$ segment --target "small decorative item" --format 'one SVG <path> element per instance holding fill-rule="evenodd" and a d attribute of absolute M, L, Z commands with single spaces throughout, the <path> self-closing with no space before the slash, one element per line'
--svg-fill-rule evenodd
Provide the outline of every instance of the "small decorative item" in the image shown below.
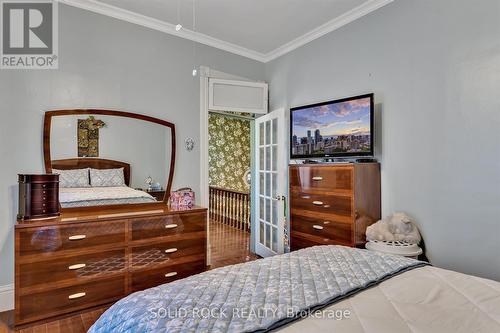
<path fill-rule="evenodd" d="M 182 188 L 178 190 L 173 192 L 172 192 L 169 199 L 171 207 L 176 208 L 191 208 L 195 203 L 195 194 L 192 190 L 191 188 Z"/>
<path fill-rule="evenodd" d="M 192 151 L 194 149 L 195 143 L 194 139 L 190 137 L 189 137 L 185 139 L 185 147 L 187 151 Z"/>
<path fill-rule="evenodd" d="M 152 187 L 153 180 L 152 177 L 148 176 L 145 180 L 145 184 L 147 184 L 148 185 L 147 190 L 148 191 L 152 191 L 153 188 Z"/>
<path fill-rule="evenodd" d="M 96 119 L 92 116 L 90 116 L 86 119 L 78 119 L 77 129 L 78 145 L 78 157 L 99 157 L 99 129 L 104 127 L 107 125 L 101 120 Z"/>

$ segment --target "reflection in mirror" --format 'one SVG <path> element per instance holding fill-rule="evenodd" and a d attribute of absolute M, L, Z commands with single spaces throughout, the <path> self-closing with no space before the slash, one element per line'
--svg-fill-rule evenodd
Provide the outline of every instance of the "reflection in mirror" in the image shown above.
<path fill-rule="evenodd" d="M 50 156 L 52 172 L 60 174 L 60 202 L 62 208 L 162 202 L 168 185 L 172 155 L 172 129 L 163 125 L 144 120 L 112 115 L 86 114 L 72 115 L 59 115 L 52 117 L 50 129 Z"/>

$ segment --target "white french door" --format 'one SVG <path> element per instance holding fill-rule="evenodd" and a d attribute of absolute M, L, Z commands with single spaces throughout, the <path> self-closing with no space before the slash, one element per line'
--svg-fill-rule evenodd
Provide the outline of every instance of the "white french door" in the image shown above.
<path fill-rule="evenodd" d="M 255 190 L 253 194 L 255 225 L 253 234 L 256 254 L 266 257 L 284 252 L 284 236 L 286 200 L 285 196 L 286 176 L 287 168 L 286 164 L 285 109 L 279 109 L 255 120 L 255 163 L 256 173 Z"/>

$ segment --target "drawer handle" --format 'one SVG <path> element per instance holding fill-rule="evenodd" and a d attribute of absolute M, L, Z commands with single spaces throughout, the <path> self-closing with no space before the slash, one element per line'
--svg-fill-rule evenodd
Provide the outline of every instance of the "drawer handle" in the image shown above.
<path fill-rule="evenodd" d="M 315 176 L 317 177 L 313 177 L 312 180 L 315 181 L 322 181 L 323 179 L 323 177 L 319 176 Z"/>
<path fill-rule="evenodd" d="M 176 228 L 179 226 L 176 224 L 169 224 L 165 225 L 166 230 L 167 229 L 171 229 Z"/>
<path fill-rule="evenodd" d="M 317 230 L 322 230 L 325 228 L 323 226 L 317 225 L 313 225 L 313 228 Z"/>
<path fill-rule="evenodd" d="M 321 206 L 323 205 L 323 202 L 321 201 L 314 201 L 312 202 L 314 205 Z"/>
<path fill-rule="evenodd" d="M 165 275 L 166 279 L 167 278 L 175 276 L 179 273 L 175 272 L 170 272 L 166 274 Z"/>
<path fill-rule="evenodd" d="M 72 236 L 71 236 L 68 238 L 70 241 L 81 240 L 86 238 L 86 235 L 74 235 Z"/>
<path fill-rule="evenodd" d="M 76 299 L 81 298 L 87 295 L 86 294 L 85 292 L 79 292 L 81 293 L 76 293 L 68 296 L 68 299 L 73 300 L 71 299 Z"/>
<path fill-rule="evenodd" d="M 173 253 L 179 250 L 176 248 L 171 248 L 166 250 L 165 249 L 165 253 Z"/>
<path fill-rule="evenodd" d="M 75 270 L 80 269 L 86 267 L 86 264 L 82 263 L 83 264 L 78 264 L 72 265 L 67 268 L 70 270 Z"/>

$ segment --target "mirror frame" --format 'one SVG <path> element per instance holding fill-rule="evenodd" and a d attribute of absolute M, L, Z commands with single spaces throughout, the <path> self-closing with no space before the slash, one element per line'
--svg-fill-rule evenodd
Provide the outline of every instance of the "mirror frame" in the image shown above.
<path fill-rule="evenodd" d="M 175 168 L 176 150 L 176 138 L 175 125 L 170 122 L 150 116 L 128 112 L 102 109 L 70 109 L 66 110 L 60 110 L 46 111 L 44 118 L 43 141 L 44 164 L 46 173 L 52 173 L 51 142 L 51 130 L 52 118 L 60 116 L 97 115 L 101 115 L 123 117 L 145 121 L 161 125 L 170 128 L 171 132 L 171 153 L 170 168 L 168 177 L 168 181 L 165 187 L 165 196 L 163 202 L 151 203 L 125 204 L 121 205 L 112 205 L 92 206 L 93 209 L 102 208 L 132 206 L 130 207 L 149 205 L 162 203 L 167 204 L 170 196 Z M 87 207 L 76 207 L 74 208 L 60 208 L 64 210 L 69 209 L 76 209 L 89 208 Z"/>

